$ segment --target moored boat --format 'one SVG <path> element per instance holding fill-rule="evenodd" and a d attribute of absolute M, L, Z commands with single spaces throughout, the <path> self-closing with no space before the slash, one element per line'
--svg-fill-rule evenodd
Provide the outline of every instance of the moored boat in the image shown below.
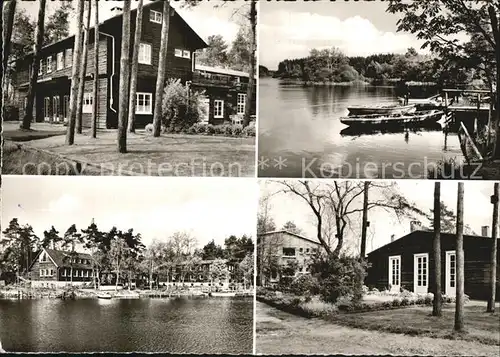
<path fill-rule="evenodd" d="M 97 294 L 97 297 L 100 299 L 112 299 L 112 296 L 110 294 L 101 292 Z"/>
<path fill-rule="evenodd" d="M 411 113 L 416 111 L 416 107 L 414 103 L 410 105 L 396 105 L 374 106 L 358 106 L 348 107 L 349 115 L 357 115 L 378 114 L 398 114 Z"/>
<path fill-rule="evenodd" d="M 340 119 L 341 123 L 350 126 L 374 126 L 372 125 L 381 126 L 421 124 L 437 122 L 443 117 L 444 113 L 443 111 L 435 110 L 430 110 L 428 111 L 421 111 L 413 113 L 401 114 L 380 115 L 378 114 L 364 115 L 345 117 Z"/>
<path fill-rule="evenodd" d="M 209 294 L 213 297 L 234 297 L 236 296 L 236 292 L 232 291 L 220 291 L 218 292 L 213 292 Z"/>

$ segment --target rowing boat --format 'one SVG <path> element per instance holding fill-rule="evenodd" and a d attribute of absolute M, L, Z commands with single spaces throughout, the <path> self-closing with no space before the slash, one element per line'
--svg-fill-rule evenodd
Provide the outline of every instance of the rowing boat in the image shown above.
<path fill-rule="evenodd" d="M 348 107 L 349 115 L 357 115 L 378 114 L 398 114 L 411 113 L 416 111 L 416 107 L 414 103 L 410 105 L 401 105 L 369 106 L 358 106 Z"/>
<path fill-rule="evenodd" d="M 427 111 L 421 111 L 413 113 L 383 115 L 375 114 L 344 117 L 340 119 L 341 123 L 350 126 L 382 126 L 420 124 L 436 122 L 440 120 L 444 114 L 444 112 L 437 110 L 431 110 Z"/>
<path fill-rule="evenodd" d="M 110 294 L 106 293 L 98 293 L 97 296 L 99 299 L 112 299 L 112 296 Z"/>

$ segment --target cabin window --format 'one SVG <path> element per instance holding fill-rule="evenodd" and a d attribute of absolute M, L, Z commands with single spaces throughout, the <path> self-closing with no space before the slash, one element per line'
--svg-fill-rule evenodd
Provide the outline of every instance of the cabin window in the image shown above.
<path fill-rule="evenodd" d="M 24 99 L 24 109 L 28 108 L 27 107 L 27 103 L 28 99 L 26 96 Z"/>
<path fill-rule="evenodd" d="M 392 291 L 398 291 L 398 293 L 400 289 L 401 271 L 401 256 L 390 256 L 389 259 L 389 284 L 391 288 Z"/>
<path fill-rule="evenodd" d="M 175 51 L 175 56 L 177 57 L 189 59 L 191 58 L 191 52 L 189 50 L 185 50 L 176 48 Z"/>
<path fill-rule="evenodd" d="M 87 269 L 85 272 L 85 277 L 88 277 L 89 275 L 89 273 Z"/>
<path fill-rule="evenodd" d="M 450 287 L 455 288 L 456 278 L 456 255 L 454 254 L 450 254 L 449 261 L 449 271 Z"/>
<path fill-rule="evenodd" d="M 308 248 L 305 249 L 306 254 L 308 254 L 310 251 L 310 249 Z"/>
<path fill-rule="evenodd" d="M 52 71 L 52 56 L 48 56 L 50 57 L 47 57 L 47 73 L 51 73 Z"/>
<path fill-rule="evenodd" d="M 50 269 L 50 276 L 53 276 L 54 274 L 54 273 L 53 269 Z"/>
<path fill-rule="evenodd" d="M 238 93 L 237 100 L 237 114 L 243 114 L 245 113 L 246 95 L 245 93 Z"/>
<path fill-rule="evenodd" d="M 294 256 L 296 255 L 295 250 L 295 248 L 283 247 L 283 255 L 286 256 Z"/>
<path fill-rule="evenodd" d="M 41 261 L 44 262 L 48 261 L 47 260 L 47 257 L 45 253 L 43 253 L 41 257 Z"/>
<path fill-rule="evenodd" d="M 142 64 L 146 64 L 150 65 L 151 63 L 151 58 L 152 48 L 151 44 L 144 43 L 140 43 L 139 48 L 138 58 L 138 62 Z"/>
<path fill-rule="evenodd" d="M 188 50 L 183 50 L 183 54 L 182 57 L 185 58 L 190 59 L 191 57 L 191 52 Z"/>
<path fill-rule="evenodd" d="M 162 13 L 154 10 L 150 10 L 150 21 L 156 23 L 161 24 L 162 22 Z"/>
<path fill-rule="evenodd" d="M 183 50 L 179 49 L 176 48 L 175 51 L 175 56 L 177 57 L 181 57 L 182 59 L 183 55 Z"/>
<path fill-rule="evenodd" d="M 40 277 L 43 277 L 44 275 L 44 270 L 42 269 L 40 269 Z"/>
<path fill-rule="evenodd" d="M 67 49 L 66 52 L 65 64 L 66 68 L 67 68 L 72 66 L 73 58 L 73 50 L 71 49 Z"/>
<path fill-rule="evenodd" d="M 223 118 L 224 116 L 224 101 L 222 100 L 214 100 L 214 118 Z"/>
<path fill-rule="evenodd" d="M 303 248 L 299 248 L 299 253 L 303 253 Z"/>
<path fill-rule="evenodd" d="M 65 277 L 66 275 L 66 269 L 63 268 L 61 272 L 61 276 Z"/>
<path fill-rule="evenodd" d="M 73 271 L 73 277 L 77 277 L 78 276 L 77 273 L 78 273 L 76 269 Z"/>
<path fill-rule="evenodd" d="M 83 113 L 92 113 L 93 111 L 93 94 L 91 93 L 84 93 L 82 112 Z"/>
<path fill-rule="evenodd" d="M 135 113 L 138 114 L 152 114 L 152 93 L 138 93 L 140 92 L 136 93 L 136 109 Z"/>
<path fill-rule="evenodd" d="M 60 70 L 64 68 L 64 54 L 65 53 L 61 52 L 57 54 L 57 70 Z"/>
<path fill-rule="evenodd" d="M 44 66 L 43 60 L 40 60 L 38 72 L 38 75 L 43 75 L 43 64 Z"/>

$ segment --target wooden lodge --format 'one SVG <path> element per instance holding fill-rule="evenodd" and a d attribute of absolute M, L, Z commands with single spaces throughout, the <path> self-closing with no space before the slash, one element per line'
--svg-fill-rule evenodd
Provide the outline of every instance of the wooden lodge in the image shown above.
<path fill-rule="evenodd" d="M 398 291 L 404 289 L 418 293 L 432 292 L 434 281 L 433 238 L 433 231 L 414 230 L 409 234 L 391 242 L 369 253 L 367 259 L 370 265 L 365 283 L 368 287 L 375 287 L 380 290 L 388 289 L 392 291 Z M 487 299 L 490 291 L 490 255 L 492 244 L 492 238 L 488 236 L 487 227 L 483 227 L 483 236 L 464 235 L 464 291 L 470 298 L 479 299 Z M 443 293 L 449 296 L 454 296 L 456 289 L 456 234 L 441 233 L 441 284 Z M 497 266 L 497 292 L 500 288 L 500 265 Z M 497 243 L 497 255 L 500 255 L 500 244 Z"/>
<path fill-rule="evenodd" d="M 44 47 L 41 51 L 40 67 L 35 92 L 34 118 L 36 122 L 66 122 L 69 116 L 69 101 L 75 36 L 71 36 L 60 41 Z M 114 8 L 115 15 L 99 24 L 98 62 L 99 90 L 97 124 L 100 129 L 117 127 L 118 115 L 121 41 L 122 33 L 122 16 L 120 8 Z M 139 129 L 148 123 L 152 122 L 159 55 L 161 40 L 162 15 L 163 1 L 155 1 L 144 5 L 143 10 L 141 43 L 139 49 L 139 60 L 136 102 L 136 124 Z M 192 80 L 195 62 L 195 51 L 208 46 L 203 40 L 172 7 L 171 9 L 166 67 L 166 77 L 181 79 L 182 84 Z M 82 117 L 83 127 L 90 127 L 94 100 L 92 90 L 94 79 L 94 27 L 89 30 L 89 42 L 85 82 L 84 87 L 83 113 Z M 16 61 L 16 72 L 13 80 L 20 118 L 24 116 L 33 52 Z M 130 59 L 132 56 L 137 10 L 131 10 L 131 35 Z"/>
<path fill-rule="evenodd" d="M 64 286 L 72 282 L 73 285 L 81 285 L 92 281 L 93 277 L 92 264 L 92 259 L 89 254 L 81 253 L 73 253 L 69 251 L 42 248 L 33 261 L 28 270 L 27 278 L 30 280 L 33 287 L 41 287 L 54 288 Z"/>

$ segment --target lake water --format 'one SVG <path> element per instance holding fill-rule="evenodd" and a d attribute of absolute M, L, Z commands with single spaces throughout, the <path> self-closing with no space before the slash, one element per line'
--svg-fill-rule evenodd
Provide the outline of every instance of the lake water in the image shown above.
<path fill-rule="evenodd" d="M 305 87 L 298 85 L 280 85 L 278 79 L 264 78 L 259 81 L 259 176 L 267 177 L 382 178 L 424 178 L 432 167 L 439 161 L 454 159 L 461 162 L 463 158 L 457 134 L 452 133 L 444 134 L 440 126 L 424 129 L 395 132 L 349 132 L 348 127 L 341 123 L 339 118 L 348 114 L 347 106 L 375 104 L 394 104 L 398 101 L 393 87 L 355 86 Z"/>
<path fill-rule="evenodd" d="M 68 301 L 56 299 L 24 300 L 0 300 L 0 338 L 4 349 L 10 352 L 87 352 L 106 351 L 119 352 L 136 351 L 184 353 L 223 353 L 228 354 L 243 353 L 252 354 L 253 338 L 253 298 L 181 298 L 176 299 L 97 300 L 91 299 Z"/>

